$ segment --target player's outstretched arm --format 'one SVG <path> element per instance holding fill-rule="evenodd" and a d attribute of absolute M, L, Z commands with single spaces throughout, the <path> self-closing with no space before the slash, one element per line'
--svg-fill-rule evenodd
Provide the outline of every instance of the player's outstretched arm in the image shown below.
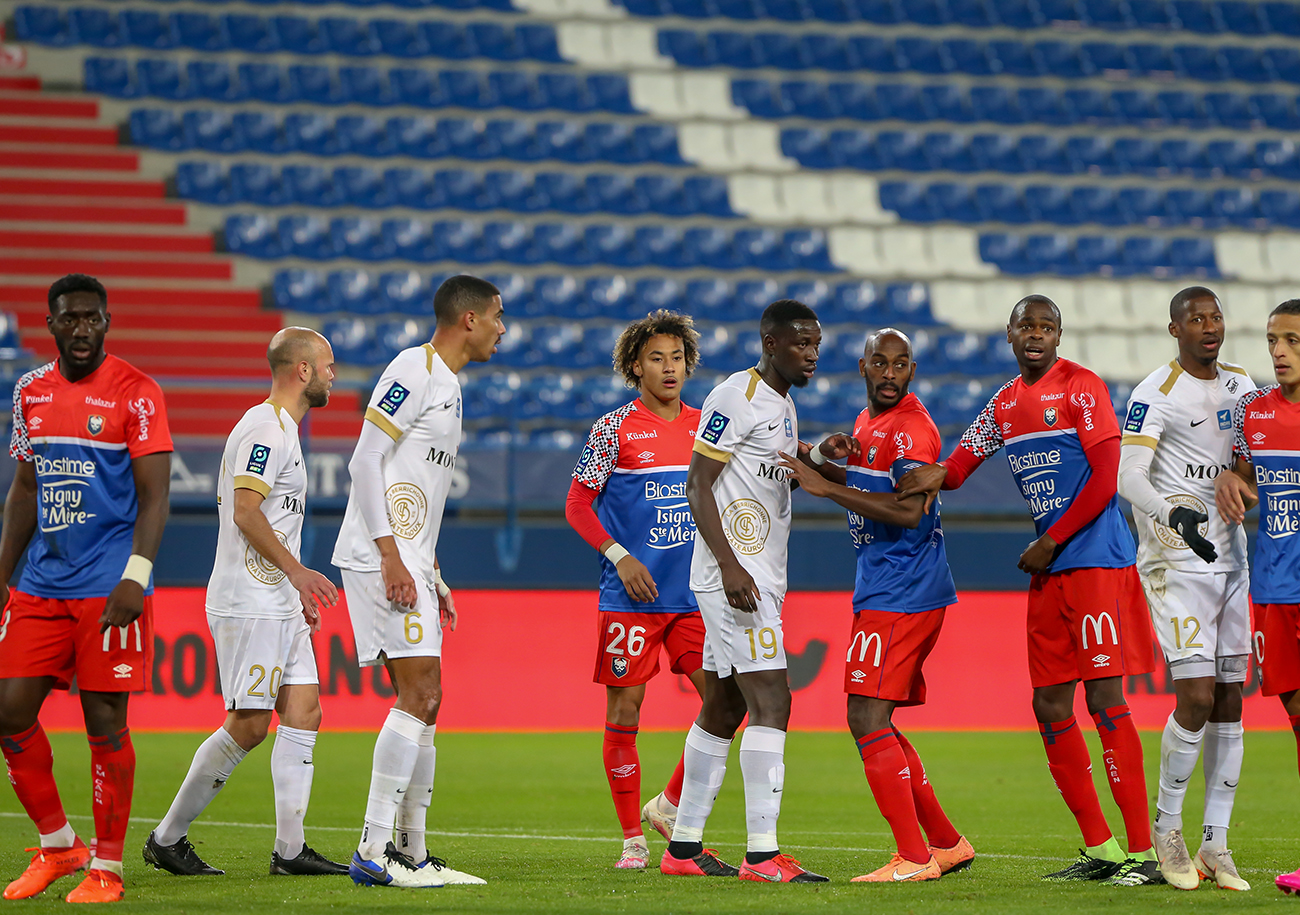
<path fill-rule="evenodd" d="M 20 461 L 4 504 L 3 525 L 0 529 L 0 609 L 8 602 L 10 579 L 19 560 L 25 551 L 35 531 L 37 522 L 37 485 L 34 462 Z"/>
<path fill-rule="evenodd" d="M 170 452 L 163 451 L 132 458 L 132 470 L 138 503 L 137 516 L 133 532 L 132 555 L 123 578 L 110 594 L 100 619 L 100 632 L 106 631 L 110 626 L 123 627 L 136 620 L 143 612 L 144 589 L 159 547 L 169 512 Z M 132 564 L 137 557 L 146 564 L 145 571 L 135 571 L 135 577 L 124 577 L 133 573 Z"/>
<path fill-rule="evenodd" d="M 1254 481 L 1255 477 L 1253 464 L 1237 456 L 1234 465 L 1229 472 L 1219 474 L 1215 481 L 1215 499 L 1216 507 L 1222 519 L 1228 524 L 1241 524 L 1244 520 L 1246 513 L 1258 503 L 1258 496 Z"/>
<path fill-rule="evenodd" d="M 730 606 L 751 613 L 757 609 L 760 596 L 754 579 L 741 565 L 725 535 L 720 515 L 711 490 L 726 465 L 722 462 L 697 452 L 692 455 L 688 471 L 686 487 L 687 498 L 696 524 L 697 536 L 701 536 L 719 564 L 724 591 Z"/>
<path fill-rule="evenodd" d="M 943 462 L 921 466 L 908 471 L 898 482 L 894 499 L 900 503 L 912 497 L 920 495 L 924 496 L 923 512 L 928 512 L 935 498 L 943 487 L 948 475 L 948 469 Z"/>
<path fill-rule="evenodd" d="M 828 498 L 837 504 L 870 520 L 888 525 L 912 529 L 917 528 L 923 515 L 923 506 L 926 500 L 919 494 L 900 502 L 892 493 L 871 493 L 834 482 L 824 477 L 806 464 L 782 452 L 781 456 L 783 466 L 790 470 L 792 477 L 811 495 Z"/>
<path fill-rule="evenodd" d="M 861 450 L 860 442 L 848 433 L 834 433 L 813 446 L 801 441 L 798 445 L 798 457 L 801 462 L 814 469 L 828 480 L 844 486 L 847 482 L 847 474 L 844 466 L 832 462 L 860 454 Z"/>
<path fill-rule="evenodd" d="M 252 547 L 266 560 L 285 573 L 290 583 L 299 594 L 304 616 L 314 632 L 320 630 L 320 608 L 336 606 L 338 598 L 337 589 L 324 575 L 304 566 L 277 537 L 261 508 L 264 498 L 259 491 L 237 487 L 234 491 L 233 517 L 236 525 Z"/>

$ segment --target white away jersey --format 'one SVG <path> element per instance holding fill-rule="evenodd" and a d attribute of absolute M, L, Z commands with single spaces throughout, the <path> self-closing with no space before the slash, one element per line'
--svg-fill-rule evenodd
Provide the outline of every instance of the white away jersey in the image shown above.
<path fill-rule="evenodd" d="M 296 617 L 302 610 L 298 593 L 289 583 L 285 573 L 256 552 L 234 522 L 234 490 L 250 489 L 264 496 L 260 508 L 276 535 L 296 559 L 299 555 L 308 477 L 298 435 L 298 427 L 289 413 L 269 400 L 248 410 L 232 431 L 224 447 L 218 487 L 219 532 L 214 567 L 207 589 L 206 610 L 211 616 L 266 619 L 286 619 Z"/>
<path fill-rule="evenodd" d="M 407 570 L 431 584 L 434 579 L 436 545 L 462 433 L 462 404 L 460 382 L 429 343 L 402 351 L 381 374 L 364 417 L 396 442 L 382 464 L 389 522 Z M 353 571 L 379 571 L 380 554 L 362 516 L 353 487 L 332 559 L 334 566 Z"/>
<path fill-rule="evenodd" d="M 752 369 L 731 375 L 714 389 L 704 401 L 693 450 L 727 464 L 712 487 L 726 537 L 742 566 L 748 571 L 761 591 L 783 597 L 787 587 L 787 550 L 791 519 L 791 496 L 788 471 L 781 467 L 778 452 L 797 455 L 798 430 L 795 406 L 789 395 L 780 396 Z M 711 591 L 723 589 L 719 564 L 702 537 L 696 536 L 689 580 L 693 591 Z"/>
<path fill-rule="evenodd" d="M 1149 473 L 1150 485 L 1173 506 L 1184 505 L 1209 516 L 1209 523 L 1201 525 L 1201 533 L 1215 545 L 1220 558 L 1210 566 L 1191 552 L 1177 532 L 1141 511 L 1133 511 L 1139 534 L 1138 568 L 1143 572 L 1160 567 L 1199 572 L 1225 572 L 1247 568 L 1245 531 L 1240 525 L 1225 525 L 1214 506 L 1214 479 L 1232 465 L 1233 408 L 1240 397 L 1256 388 L 1243 368 L 1219 362 L 1216 380 L 1201 380 L 1185 372 L 1176 360 L 1154 371 L 1133 390 L 1124 422 L 1122 444 L 1149 447 L 1155 451 Z"/>

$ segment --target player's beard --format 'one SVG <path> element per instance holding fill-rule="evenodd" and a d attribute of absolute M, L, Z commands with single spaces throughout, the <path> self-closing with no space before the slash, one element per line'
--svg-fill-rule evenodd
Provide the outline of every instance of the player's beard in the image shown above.
<path fill-rule="evenodd" d="M 328 403 L 330 392 L 330 385 L 328 381 L 322 379 L 313 366 L 312 376 L 304 390 L 303 395 L 310 408 L 324 407 Z"/>

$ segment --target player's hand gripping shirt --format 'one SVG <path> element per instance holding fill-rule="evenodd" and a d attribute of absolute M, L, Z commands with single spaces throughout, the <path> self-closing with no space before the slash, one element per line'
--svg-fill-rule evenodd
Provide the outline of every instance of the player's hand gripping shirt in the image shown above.
<path fill-rule="evenodd" d="M 753 369 L 731 375 L 709 394 L 701 410 L 701 418 L 693 450 L 726 464 L 712 489 L 726 537 L 742 567 L 751 575 L 760 590 L 783 598 L 787 587 L 787 554 L 791 515 L 791 496 L 788 471 L 781 467 L 778 452 L 796 455 L 798 444 L 797 414 L 791 397 L 778 395 Z M 718 562 L 702 538 L 695 538 L 689 586 L 695 591 L 715 591 L 724 588 Z"/>
<path fill-rule="evenodd" d="M 459 381 L 430 344 L 403 350 L 385 369 L 374 390 L 365 417 L 391 437 L 396 443 L 383 461 L 383 477 L 389 521 L 407 570 L 429 583 L 434 581 L 435 552 L 446 500 L 450 490 L 462 432 L 462 397 Z M 353 571 L 380 571 L 380 554 L 362 517 L 354 489 L 349 500 L 332 559 L 334 566 Z"/>
<path fill-rule="evenodd" d="M 1139 534 L 1138 565 L 1143 572 L 1157 568 L 1175 568 L 1194 572 L 1243 570 L 1247 567 L 1245 529 L 1223 522 L 1214 505 L 1214 478 L 1231 466 L 1233 437 L 1232 413 L 1237 400 L 1256 387 L 1242 368 L 1220 363 L 1217 378 L 1207 381 L 1189 375 L 1174 361 L 1154 371 L 1133 390 L 1124 421 L 1122 446 L 1143 446 L 1154 450 L 1148 478 L 1154 490 L 1172 506 L 1185 506 L 1208 515 L 1210 520 L 1201 526 L 1201 534 L 1216 546 L 1219 560 L 1209 565 L 1191 552 L 1177 532 L 1142 511 L 1133 511 Z"/>
<path fill-rule="evenodd" d="M 1083 450 L 1094 443 L 1120 436 L 1107 388 L 1096 374 L 1072 361 L 1061 359 L 1033 386 L 1026 385 L 1020 376 L 1002 386 L 963 435 L 959 444 L 983 461 L 1005 446 L 1012 474 L 1028 506 L 1040 538 L 1061 518 L 1091 476 L 1091 468 Z M 1115 494 L 1098 516 L 1083 527 L 1058 551 L 1049 568 L 1050 573 L 1079 568 L 1121 568 L 1135 563 L 1135 546 Z"/>
<path fill-rule="evenodd" d="M 595 507 L 598 519 L 609 535 L 647 567 L 658 588 L 658 600 L 648 603 L 631 600 L 613 563 L 601 556 L 600 610 L 677 613 L 696 611 L 697 605 L 689 584 L 690 563 L 697 530 L 685 494 L 685 482 L 701 410 L 683 404 L 677 418 L 670 423 L 645 408 L 638 399 L 600 418 L 594 424 L 572 477 L 600 494 Z"/>
<path fill-rule="evenodd" d="M 953 579 L 948 565 L 940 519 L 939 499 L 935 499 L 930 511 L 922 516 L 916 529 L 882 524 L 848 511 L 848 526 L 857 557 L 853 609 L 912 613 L 933 610 L 953 604 L 957 599 Z M 848 486 L 872 493 L 894 493 L 897 481 L 912 468 L 938 461 L 941 447 L 939 433 L 928 413 L 914 394 L 909 394 L 895 406 L 873 418 L 867 408 L 859 414 L 853 433 L 862 448 L 859 454 L 849 456 L 846 468 Z"/>
<path fill-rule="evenodd" d="M 247 410 L 228 438 L 223 451 L 218 487 L 219 532 L 214 567 L 207 589 L 206 610 L 212 616 L 266 619 L 290 619 L 301 613 L 300 597 L 283 572 L 254 549 L 234 521 L 235 490 L 250 489 L 264 496 L 260 508 L 275 534 L 295 558 L 299 558 L 308 479 L 296 422 L 286 411 L 268 401 Z"/>
<path fill-rule="evenodd" d="M 1251 600 L 1257 604 L 1300 604 L 1300 405 L 1287 402 L 1276 384 L 1244 395 L 1234 409 L 1234 455 L 1253 465 L 1260 502 L 1260 511 L 1256 552 L 1251 568 Z"/>
<path fill-rule="evenodd" d="M 66 380 L 53 361 L 23 375 L 14 388 L 10 456 L 36 465 L 38 524 L 18 587 L 33 596 L 62 599 L 106 597 L 119 582 L 131 552 L 138 505 L 131 459 L 173 450 L 162 393 L 154 379 L 110 354 L 93 373 L 76 382 Z"/>

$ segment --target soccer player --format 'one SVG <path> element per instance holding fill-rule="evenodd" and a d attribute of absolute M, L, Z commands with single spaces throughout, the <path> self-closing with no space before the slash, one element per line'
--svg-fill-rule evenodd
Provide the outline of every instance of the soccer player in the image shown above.
<path fill-rule="evenodd" d="M 597 420 L 576 466 L 566 505 L 566 519 L 602 556 L 594 681 L 606 685 L 607 707 L 602 758 L 625 841 L 618 868 L 644 869 L 650 853 L 640 824 L 644 818 L 669 839 L 675 821 L 684 768 L 680 761 L 663 793 L 640 807 L 641 770 L 635 740 L 647 682 L 658 673 L 661 645 L 669 654 L 671 672 L 687 675 L 702 695 L 704 674 L 701 670 L 704 628 L 688 579 L 695 526 L 685 501 L 685 479 L 701 411 L 680 402 L 681 386 L 698 364 L 697 334 L 689 317 L 661 309 L 629 325 L 620 336 L 612 353 L 615 367 L 640 396 Z"/>
<path fill-rule="evenodd" d="M 1122 676 L 1149 672 L 1154 668 L 1149 617 L 1135 567 L 1135 545 L 1117 501 L 1120 432 L 1105 384 L 1090 370 L 1057 356 L 1062 320 L 1057 306 L 1045 296 L 1030 295 L 1015 305 L 1006 331 L 1021 372 L 993 396 L 946 461 L 909 471 L 899 482 L 898 500 L 924 491 L 930 501 L 941 488 L 955 489 L 986 459 L 1006 446 L 1011 470 L 1033 518 L 1038 536 L 1021 555 L 1018 567 L 1031 575 L 1027 622 L 1033 705 L 1055 783 L 1080 826 L 1086 848 L 1070 866 L 1045 878 L 1061 880 L 1104 880 L 1127 886 L 1164 882 L 1151 844 L 1141 744 L 1122 691 Z M 1083 680 L 1086 703 L 1102 741 L 1104 770 L 1127 829 L 1128 851 L 1123 853 L 1107 826 L 1092 780 L 1087 747 L 1072 712 L 1078 680 Z"/>
<path fill-rule="evenodd" d="M 462 274 L 443 281 L 433 297 L 436 326 L 430 343 L 404 350 L 384 370 L 372 394 L 359 440 L 349 464 L 352 487 L 332 560 L 341 572 L 361 666 L 385 665 L 398 697 L 376 739 L 364 827 L 349 870 L 358 885 L 423 887 L 486 882 L 451 868 L 427 851 L 425 828 L 434 777 L 436 719 L 441 700 L 442 626 L 455 630 L 458 617 L 449 587 L 443 582 L 435 550 L 461 438 L 462 398 L 457 374 L 470 362 L 486 362 L 505 331 L 500 291 L 490 282 Z M 396 827 L 400 848 L 392 842 Z"/>
<path fill-rule="evenodd" d="M 5 899 L 34 897 L 59 878 L 86 868 L 86 878 L 66 896 L 70 903 L 114 902 L 123 898 L 122 855 L 134 783 L 135 755 L 127 723 L 128 694 L 150 689 L 153 651 L 152 567 L 168 513 L 171 442 L 161 390 L 151 378 L 105 350 L 104 341 L 111 322 L 105 287 L 93 277 L 72 273 L 49 288 L 47 324 L 59 353 L 57 359 L 23 375 L 14 388 L 11 454 L 19 463 L 5 503 L 0 543 L 0 598 L 4 603 L 0 639 L 0 741 L 15 793 L 40 834 L 40 847 L 25 872 L 5 888 Z M 68 689 L 75 674 L 90 747 L 95 838 L 93 854 L 69 826 L 53 776 L 51 747 L 37 716 L 51 689 Z M 16 588 L 9 588 L 14 568 L 26 550 L 27 562 Z"/>
<path fill-rule="evenodd" d="M 1296 495 L 1300 466 L 1300 298 L 1278 304 L 1267 322 L 1267 338 L 1277 383 L 1242 396 L 1234 408 L 1233 472 L 1220 474 L 1215 483 L 1215 503 L 1224 522 L 1241 524 L 1248 508 L 1260 501 L 1259 534 L 1251 572 L 1250 593 L 1255 616 L 1254 629 L 1255 650 L 1262 676 L 1262 694 L 1279 696 L 1300 745 L 1300 544 L 1293 535 L 1300 529 L 1300 500 Z M 1300 870 L 1278 876 L 1274 883 L 1285 892 L 1300 892 Z"/>
<path fill-rule="evenodd" d="M 1256 388 L 1243 368 L 1218 361 L 1225 330 L 1221 305 L 1211 289 L 1196 285 L 1179 291 L 1171 300 L 1169 330 L 1178 342 L 1178 358 L 1154 371 L 1134 389 L 1128 405 L 1122 438 L 1119 493 L 1133 504 L 1139 535 L 1138 567 L 1154 626 L 1175 687 L 1176 702 L 1162 735 L 1157 809 L 1153 837 L 1162 875 L 1177 889 L 1196 890 L 1204 873 L 1226 889 L 1247 890 L 1250 885 L 1240 877 L 1225 843 L 1243 758 L 1242 698 L 1250 648 L 1246 538 L 1243 530 L 1210 515 L 1215 478 L 1232 464 L 1232 409 L 1239 398 Z M 1204 839 L 1194 863 L 1181 833 L 1183 801 L 1203 743 L 1205 756 Z"/>
<path fill-rule="evenodd" d="M 214 639 L 227 719 L 200 747 L 167 814 L 147 839 L 142 853 L 146 862 L 177 875 L 223 874 L 199 858 L 187 836 L 191 824 L 220 792 L 237 764 L 267 737 L 273 709 L 280 717 L 270 761 L 276 808 L 276 835 L 269 873 L 298 875 L 347 874 L 347 866 L 327 860 L 305 844 L 303 825 L 313 780 L 313 752 L 322 715 L 311 632 L 319 628 L 320 610 L 337 603 L 337 591 L 326 577 L 300 563 L 300 546 L 308 479 L 299 439 L 299 427 L 308 410 L 328 403 L 335 361 L 329 342 L 312 329 L 293 327 L 276 332 L 267 351 L 273 380 L 269 398 L 246 412 L 225 442 L 218 486 L 218 544 L 206 599 L 208 623 Z"/>
<path fill-rule="evenodd" d="M 730 375 L 705 398 L 687 477 L 686 494 L 697 528 L 689 580 L 705 625 L 703 705 L 686 739 L 683 785 L 677 820 L 660 866 L 664 874 L 698 876 L 737 876 L 745 880 L 781 882 L 825 882 L 827 878 L 804 870 L 796 860 L 780 853 L 776 831 L 784 780 L 784 748 L 791 701 L 780 611 L 787 586 L 787 545 L 791 520 L 791 484 L 778 454 L 797 448 L 797 417 L 789 388 L 805 386 L 815 372 L 822 332 L 813 309 L 796 300 L 779 300 L 765 308 L 760 325 L 763 352 L 757 367 Z M 721 861 L 702 845 L 703 829 L 723 779 L 729 747 L 747 711 L 750 720 L 741 741 L 740 762 L 744 778 L 748 834 L 747 853 L 740 869 Z"/>
<path fill-rule="evenodd" d="M 845 667 L 848 725 L 861 755 L 870 789 L 895 838 L 897 852 L 887 864 L 869 874 L 853 878 L 854 882 L 895 882 L 931 880 L 971 865 L 975 851 L 947 818 L 913 746 L 891 722 L 894 708 L 924 704 L 927 695 L 922 666 L 937 642 L 947 606 L 956 603 L 956 592 L 947 561 L 937 503 L 924 511 L 925 497 L 919 494 L 900 502 L 893 497 L 894 481 L 910 469 L 939 459 L 940 436 L 924 405 L 908 390 L 916 372 L 911 339 L 900 330 L 885 328 L 869 335 L 858 367 L 867 388 L 868 404 L 858 416 L 851 439 L 857 447 L 841 449 L 831 437 L 811 449 L 806 462 L 785 456 L 785 465 L 808 494 L 828 498 L 848 509 L 849 531 L 857 557 L 853 623 Z M 847 469 L 827 459 L 848 456 Z"/>

